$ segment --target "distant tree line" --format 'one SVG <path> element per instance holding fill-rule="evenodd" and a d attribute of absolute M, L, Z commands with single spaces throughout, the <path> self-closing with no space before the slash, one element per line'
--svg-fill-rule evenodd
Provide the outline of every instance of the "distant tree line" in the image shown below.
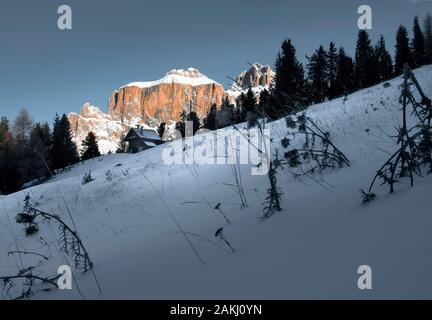
<path fill-rule="evenodd" d="M 53 175 L 71 165 L 75 164 L 80 160 L 86 160 L 100 155 L 98 146 L 95 135 L 91 132 L 83 142 L 81 158 L 79 155 L 77 147 L 72 136 L 70 123 L 65 113 L 62 116 L 56 115 L 53 122 L 52 129 L 47 122 L 34 122 L 26 109 L 22 109 L 12 123 L 5 117 L 0 118 L 0 194 L 8 194 L 20 190 L 24 184 L 37 180 L 43 180 Z"/>

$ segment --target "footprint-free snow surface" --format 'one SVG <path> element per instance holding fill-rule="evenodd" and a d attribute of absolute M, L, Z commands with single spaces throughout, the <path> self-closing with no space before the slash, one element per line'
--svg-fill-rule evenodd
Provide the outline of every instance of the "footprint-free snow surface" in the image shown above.
<path fill-rule="evenodd" d="M 162 145 L 140 153 L 109 155 L 77 165 L 45 183 L 8 196 L 0 196 L 0 276 L 13 275 L 23 268 L 37 266 L 32 273 L 45 277 L 55 276 L 60 265 L 67 264 L 73 266 L 73 258 L 62 253 L 58 240 L 61 235 L 55 222 L 40 222 L 38 234 L 26 237 L 22 225 L 15 222 L 16 214 L 22 212 L 26 195 L 30 196 L 33 207 L 58 216 L 72 226 L 71 217 L 94 264 L 94 271 L 103 293 L 98 290 L 93 272 L 83 274 L 73 268 L 74 278 L 72 290 L 42 291 L 46 286 L 36 287 L 34 298 L 43 299 L 120 298 L 149 299 L 245 299 L 330 298 L 432 298 L 432 176 L 416 177 L 414 189 L 407 183 L 398 183 L 396 193 L 389 195 L 386 186 L 376 188 L 377 199 L 362 207 L 360 189 L 367 188 L 377 169 L 397 149 L 392 137 L 401 121 L 399 98 L 402 77 L 391 81 L 359 91 L 347 97 L 312 106 L 306 113 L 324 130 L 330 132 L 333 141 L 351 160 L 351 167 L 326 170 L 321 174 L 296 178 L 290 168 L 278 171 L 278 186 L 282 192 L 281 211 L 262 221 L 264 201 L 269 184 L 267 176 L 251 175 L 252 165 L 241 165 L 239 175 L 248 206 L 243 207 L 235 181 L 236 165 L 165 164 L 162 159 L 162 152 L 189 152 L 214 132 Z M 272 151 L 283 150 L 280 141 L 287 131 L 285 119 L 266 124 L 271 129 Z M 414 72 L 426 94 L 432 97 L 432 66 L 426 66 Z M 366 264 L 372 268 L 372 290 L 359 290 L 357 268 Z M 22 294 L 17 280 L 9 295 L 3 292 L 4 299 Z M 235 252 L 214 235 L 220 227 Z M 36 252 L 49 258 L 32 255 L 7 254 L 15 250 Z M 82 185 L 82 178 L 90 170 L 94 181 Z M 234 128 L 220 129 L 222 135 L 229 136 L 237 132 Z M 218 205 L 232 223 L 227 223 L 220 211 L 214 208 Z"/>

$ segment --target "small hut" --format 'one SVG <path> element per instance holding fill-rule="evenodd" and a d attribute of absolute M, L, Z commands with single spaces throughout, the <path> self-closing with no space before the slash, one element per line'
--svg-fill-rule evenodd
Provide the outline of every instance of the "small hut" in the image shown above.
<path fill-rule="evenodd" d="M 157 133 L 153 130 L 149 129 L 145 129 L 142 127 L 137 126 L 136 128 L 131 128 L 127 135 L 123 141 L 128 143 L 127 153 L 137 153 L 156 146 L 162 144 L 163 142 Z"/>

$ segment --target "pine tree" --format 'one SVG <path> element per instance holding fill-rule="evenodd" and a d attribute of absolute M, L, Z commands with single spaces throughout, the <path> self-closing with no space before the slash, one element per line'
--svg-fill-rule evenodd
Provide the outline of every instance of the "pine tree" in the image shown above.
<path fill-rule="evenodd" d="M 15 164 L 16 156 L 14 145 L 13 136 L 8 120 L 5 116 L 0 119 L 0 194 L 8 194 L 19 190 L 22 185 L 22 180 L 20 175 L 16 168 Z"/>
<path fill-rule="evenodd" d="M 180 135 L 181 136 L 176 138 L 184 138 L 186 133 L 185 130 L 185 123 L 187 120 L 187 115 L 185 111 L 183 110 L 180 114 L 180 121 L 177 122 L 175 126 L 175 128 Z"/>
<path fill-rule="evenodd" d="M 330 42 L 329 49 L 327 55 L 327 80 L 329 88 L 328 89 L 328 95 L 331 100 L 337 96 L 335 90 L 337 86 L 336 83 L 337 74 L 338 54 L 338 52 L 336 46 L 334 42 Z"/>
<path fill-rule="evenodd" d="M 276 72 L 274 93 L 280 102 L 287 106 L 287 111 L 290 112 L 297 110 L 306 105 L 305 92 L 305 82 L 303 65 L 296 59 L 296 51 L 289 38 L 282 43 L 281 49 L 277 56 L 275 64 L 275 72 Z"/>
<path fill-rule="evenodd" d="M 412 67 L 412 61 L 409 43 L 408 33 L 406 28 L 401 25 L 397 31 L 396 40 L 396 44 L 395 67 L 395 75 L 401 75 L 403 72 L 403 67 L 406 62 Z"/>
<path fill-rule="evenodd" d="M 63 169 L 67 166 L 77 163 L 79 159 L 76 144 L 73 142 L 71 129 L 69 120 L 65 114 L 63 114 L 61 119 L 57 113 L 54 120 L 52 136 L 52 142 L 51 157 L 53 169 Z"/>
<path fill-rule="evenodd" d="M 9 125 L 9 121 L 6 116 L 2 116 L 0 120 L 0 146 L 8 140 L 10 139 L 9 133 L 10 128 Z"/>
<path fill-rule="evenodd" d="M 418 16 L 417 15 L 414 19 L 413 30 L 413 38 L 411 42 L 411 47 L 413 63 L 413 67 L 419 67 L 423 65 L 427 62 L 427 59 L 425 45 L 425 38 L 422 31 L 420 27 Z"/>
<path fill-rule="evenodd" d="M 30 134 L 30 146 L 32 162 L 31 170 L 33 175 L 37 178 L 45 177 L 50 175 L 50 171 L 49 167 L 51 163 L 50 159 L 51 139 L 51 134 L 49 126 L 46 122 L 44 123 L 36 123 L 33 128 Z"/>
<path fill-rule="evenodd" d="M 254 111 L 257 105 L 257 102 L 255 94 L 250 86 L 246 94 L 245 99 L 243 102 L 243 106 L 246 111 L 247 112 Z"/>
<path fill-rule="evenodd" d="M 246 94 L 243 92 L 237 97 L 236 102 L 236 106 L 234 110 L 234 116 L 233 114 L 234 122 L 235 123 L 241 123 L 246 121 L 246 111 L 245 107 L 246 103 Z"/>
<path fill-rule="evenodd" d="M 209 111 L 209 112 L 207 116 L 204 121 L 203 127 L 209 130 L 216 130 L 217 128 L 217 121 L 216 117 L 217 113 L 217 108 L 216 104 L 213 104 Z"/>
<path fill-rule="evenodd" d="M 360 30 L 358 34 L 358 38 L 356 47 L 355 62 L 355 72 L 356 84 L 359 88 L 363 88 L 368 87 L 376 83 L 376 72 L 373 67 L 374 63 L 373 49 L 371 43 L 368 33 L 364 30 Z"/>
<path fill-rule="evenodd" d="M 243 102 L 243 109 L 245 110 L 246 114 L 246 120 L 248 123 L 248 128 L 254 127 L 257 123 L 258 119 L 257 104 L 257 100 L 255 94 L 252 89 L 250 86 L 246 94 L 245 99 Z"/>
<path fill-rule="evenodd" d="M 234 106 L 231 102 L 231 101 L 227 94 L 222 100 L 222 104 L 220 108 L 216 113 L 216 118 L 217 128 L 221 128 L 225 127 L 234 123 Z"/>
<path fill-rule="evenodd" d="M 347 95 L 355 90 L 355 85 L 354 78 L 355 72 L 354 67 L 354 63 L 351 57 L 347 56 L 343 47 L 341 47 L 338 52 L 337 65 L 337 74 L 334 89 L 335 98 L 342 95 Z"/>
<path fill-rule="evenodd" d="M 432 63 L 432 17 L 430 13 L 427 13 L 427 14 L 424 20 L 424 28 L 423 28 L 425 40 L 425 48 L 427 59 L 426 63 Z"/>
<path fill-rule="evenodd" d="M 308 57 L 309 62 L 307 67 L 308 71 L 308 81 L 310 85 L 311 89 L 312 99 L 314 103 L 318 103 L 324 101 L 328 94 L 328 82 L 327 53 L 322 45 L 321 45 L 309 59 Z"/>
<path fill-rule="evenodd" d="M 391 56 L 386 48 L 385 40 L 383 36 L 381 35 L 380 39 L 376 45 L 374 51 L 376 67 L 376 72 L 378 76 L 378 81 L 380 82 L 391 79 L 393 75 L 393 64 Z"/>
<path fill-rule="evenodd" d="M 90 131 L 86 137 L 85 140 L 82 141 L 82 145 L 81 160 L 88 160 L 93 158 L 98 157 L 101 155 L 99 150 L 98 143 L 96 137 L 94 133 Z"/>
<path fill-rule="evenodd" d="M 281 118 L 282 116 L 283 115 L 279 114 L 278 109 L 274 103 L 270 92 L 266 89 L 265 89 L 260 92 L 259 99 L 258 108 L 260 111 L 262 113 L 271 120 L 275 120 Z"/>

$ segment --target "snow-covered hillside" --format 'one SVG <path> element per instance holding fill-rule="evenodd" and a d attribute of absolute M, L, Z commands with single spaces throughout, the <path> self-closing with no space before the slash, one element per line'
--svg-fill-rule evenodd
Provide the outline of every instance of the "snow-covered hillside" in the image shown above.
<path fill-rule="evenodd" d="M 53 223 L 40 223 L 40 232 L 31 238 L 24 235 L 23 226 L 15 223 L 15 217 L 23 208 L 25 195 L 30 194 L 34 207 L 59 216 L 72 225 L 68 209 L 95 265 L 94 270 L 102 289 L 102 296 L 98 291 L 92 274 L 76 274 L 72 291 L 37 292 L 36 298 L 46 299 L 91 298 L 217 299 L 352 298 L 432 298 L 432 219 L 431 208 L 432 176 L 417 178 L 414 189 L 403 183 L 398 185 L 396 194 L 388 195 L 386 187 L 377 190 L 377 199 L 366 206 L 362 206 L 359 190 L 367 187 L 376 170 L 395 149 L 394 141 L 387 135 L 393 135 L 401 117 L 399 103 L 401 76 L 389 82 L 390 86 L 382 84 L 352 94 L 347 99 L 341 98 L 311 107 L 306 113 L 323 129 L 329 131 L 336 145 L 348 156 L 352 163 L 351 167 L 325 171 L 321 176 L 294 178 L 289 168 L 278 174 L 278 185 L 283 193 L 281 206 L 284 210 L 264 221 L 260 219 L 268 185 L 268 177 L 251 175 L 251 165 L 241 165 L 241 178 L 248 206 L 242 208 L 231 165 L 164 165 L 162 154 L 166 148 L 173 148 L 173 153 L 202 144 L 202 138 L 215 134 L 209 133 L 159 146 L 138 154 L 111 155 L 85 162 L 42 185 L 0 198 L 0 275 L 13 275 L 21 268 L 38 265 L 35 272 L 46 277 L 55 275 L 59 265 L 72 263 L 71 258 L 61 255 L 58 243 L 59 232 Z M 370 265 L 373 272 L 373 289 L 360 291 L 357 287 L 359 265 Z M 432 65 L 414 71 L 427 96 L 432 97 Z M 272 150 L 281 149 L 280 140 L 287 130 L 284 119 L 271 123 Z M 7 255 L 8 250 L 34 251 L 47 256 L 49 261 L 30 255 Z M 234 249 L 234 253 L 213 235 L 220 226 Z M 95 180 L 82 186 L 82 177 L 90 170 Z M 221 129 L 222 134 L 228 136 L 237 133 L 233 128 Z M 228 224 L 215 206 L 220 203 L 221 209 L 232 222 Z M 187 239 L 192 243 L 204 264 L 196 257 Z M 19 285 L 10 291 L 20 294 Z"/>

